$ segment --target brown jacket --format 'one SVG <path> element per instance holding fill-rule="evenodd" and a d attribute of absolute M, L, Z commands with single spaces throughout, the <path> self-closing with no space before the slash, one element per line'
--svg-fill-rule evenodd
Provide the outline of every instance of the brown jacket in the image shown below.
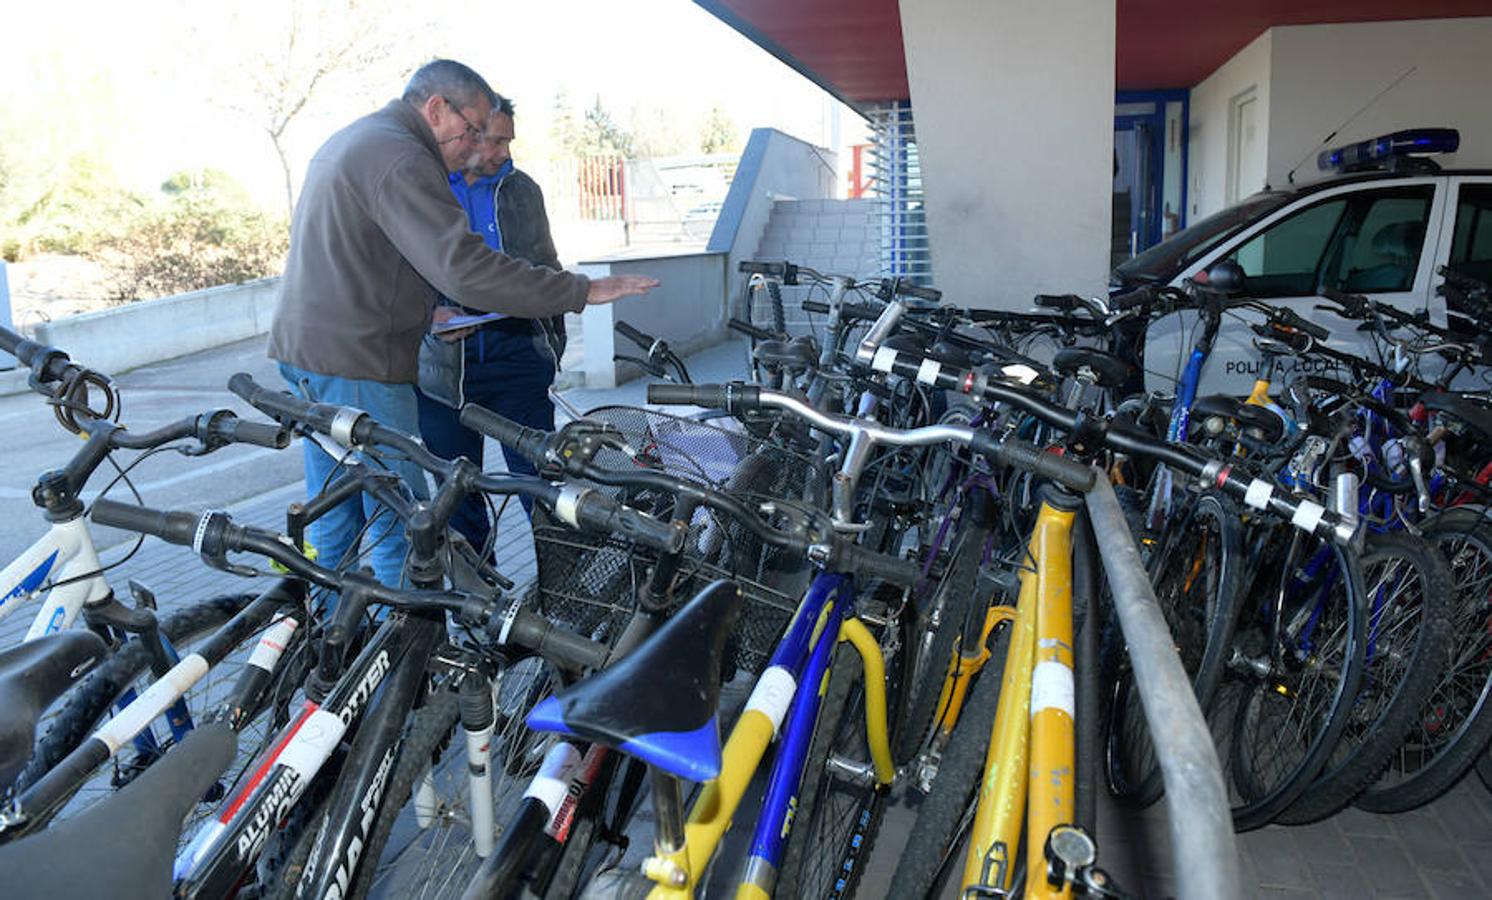
<path fill-rule="evenodd" d="M 314 373 L 394 383 L 415 383 L 420 339 L 429 329 L 436 290 L 471 308 L 530 318 L 583 310 L 590 280 L 583 276 L 544 269 L 491 250 L 469 227 L 467 217 L 452 194 L 433 134 L 415 107 L 397 100 L 334 134 L 313 157 L 294 213 L 289 254 L 268 348 L 269 356 Z"/>

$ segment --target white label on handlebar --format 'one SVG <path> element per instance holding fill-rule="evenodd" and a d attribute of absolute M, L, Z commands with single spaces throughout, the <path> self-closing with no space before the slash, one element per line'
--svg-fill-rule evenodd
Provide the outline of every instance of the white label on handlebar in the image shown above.
<path fill-rule="evenodd" d="M 937 377 L 941 370 L 941 363 L 930 359 L 924 359 L 920 365 L 916 377 L 917 382 L 931 386 L 935 384 Z"/>
<path fill-rule="evenodd" d="M 892 369 L 898 353 L 894 349 L 883 346 L 877 349 L 872 360 L 871 367 L 873 370 L 884 373 L 890 373 Z"/>
<path fill-rule="evenodd" d="M 1247 489 L 1244 499 L 1245 504 L 1256 509 L 1263 510 L 1267 508 L 1269 499 L 1272 495 L 1274 486 L 1260 479 L 1254 479 Z"/>
<path fill-rule="evenodd" d="M 271 672 L 284 652 L 298 626 L 298 622 L 294 617 L 286 615 L 276 620 L 260 639 L 247 663 L 266 672 Z"/>
<path fill-rule="evenodd" d="M 765 715 L 772 723 L 774 738 L 782 724 L 797 688 L 797 684 L 792 674 L 782 666 L 771 666 L 762 673 L 745 706 L 745 711 L 755 710 Z"/>
<path fill-rule="evenodd" d="M 182 659 L 94 733 L 93 737 L 106 745 L 109 749 L 111 756 L 159 717 L 208 672 L 209 664 L 201 654 L 192 653 Z"/>
<path fill-rule="evenodd" d="M 1301 500 L 1292 520 L 1292 524 L 1305 531 L 1313 533 L 1325 515 L 1325 508 L 1308 500 Z"/>

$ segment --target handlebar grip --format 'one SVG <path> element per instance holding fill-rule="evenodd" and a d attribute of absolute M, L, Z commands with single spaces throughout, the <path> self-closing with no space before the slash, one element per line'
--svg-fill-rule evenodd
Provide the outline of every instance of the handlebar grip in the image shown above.
<path fill-rule="evenodd" d="M 1124 311 L 1153 302 L 1156 296 L 1156 290 L 1151 286 L 1147 285 L 1132 291 L 1117 295 L 1110 299 L 1110 307 L 1117 311 Z"/>
<path fill-rule="evenodd" d="M 830 311 L 830 305 L 821 301 L 805 300 L 801 302 L 801 308 L 806 312 L 817 314 L 828 314 Z"/>
<path fill-rule="evenodd" d="M 1011 439 L 1000 441 L 987 432 L 978 432 L 973 443 L 974 448 L 984 455 L 994 464 L 1017 468 L 1057 482 L 1073 490 L 1085 492 L 1094 485 L 1095 473 L 1092 467 L 1068 458 L 1045 452 L 1040 448 L 1027 442 Z"/>
<path fill-rule="evenodd" d="M 647 390 L 647 402 L 660 405 L 693 405 L 711 409 L 721 409 L 733 413 L 756 408 L 760 400 L 760 388 L 756 385 L 748 385 L 741 382 L 733 382 L 726 384 L 649 384 Z"/>
<path fill-rule="evenodd" d="M 739 319 L 732 317 L 727 320 L 727 326 L 731 329 L 748 336 L 758 341 L 777 340 L 778 336 L 771 332 Z"/>
<path fill-rule="evenodd" d="M 290 433 L 286 428 L 276 425 L 237 419 L 230 430 L 229 439 L 233 442 L 275 449 L 284 449 L 290 444 Z"/>
<path fill-rule="evenodd" d="M 739 272 L 747 274 L 758 274 L 772 276 L 783 276 L 787 273 L 788 263 L 784 262 L 741 261 L 738 266 Z"/>
<path fill-rule="evenodd" d="M 524 426 L 479 405 L 468 403 L 461 408 L 458 418 L 461 424 L 494 439 L 518 452 L 538 465 L 544 465 L 549 433 Z"/>
<path fill-rule="evenodd" d="M 836 568 L 858 575 L 864 575 L 902 586 L 913 586 L 921 577 L 921 567 L 916 562 L 876 552 L 852 543 L 844 542 L 836 546 Z"/>
<path fill-rule="evenodd" d="M 1069 311 L 1085 306 L 1077 296 L 1072 294 L 1058 295 L 1038 294 L 1034 299 L 1034 305 L 1038 307 L 1065 310 Z"/>
<path fill-rule="evenodd" d="M 1279 311 L 1280 321 L 1287 326 L 1303 332 L 1319 340 L 1325 340 L 1329 338 L 1330 334 L 1329 330 L 1306 319 L 1288 308 L 1284 308 Z"/>
<path fill-rule="evenodd" d="M 616 321 L 614 325 L 615 331 L 633 342 L 645 351 L 651 349 L 656 342 L 655 338 L 637 329 L 624 321 Z"/>
<path fill-rule="evenodd" d="M 581 495 L 575 506 L 575 517 L 581 529 L 616 535 L 663 553 L 678 553 L 682 548 L 686 535 L 683 525 L 658 520 L 645 515 L 598 491 L 590 490 Z"/>
<path fill-rule="evenodd" d="M 8 329 L 0 327 L 0 349 L 13 356 L 20 357 L 19 349 L 23 343 L 27 343 L 26 339 L 17 333 Z"/>
<path fill-rule="evenodd" d="M 885 279 L 883 283 L 883 288 L 889 288 L 888 295 L 892 294 L 920 299 L 936 303 L 941 302 L 942 298 L 942 291 L 935 288 L 920 286 L 902 279 Z"/>
<path fill-rule="evenodd" d="M 192 545 L 201 516 L 188 512 L 155 510 L 99 498 L 93 503 L 91 517 L 96 524 L 155 536 L 170 543 L 186 546 Z"/>

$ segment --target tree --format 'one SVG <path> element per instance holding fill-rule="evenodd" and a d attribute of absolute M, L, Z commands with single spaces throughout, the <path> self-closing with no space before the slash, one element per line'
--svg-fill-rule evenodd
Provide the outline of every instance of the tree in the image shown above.
<path fill-rule="evenodd" d="M 719 104 L 713 106 L 701 128 L 700 135 L 700 148 L 703 153 L 710 154 L 734 151 L 739 149 L 739 140 L 734 123 Z"/>
<path fill-rule="evenodd" d="M 389 0 L 342 0 L 308 3 L 291 0 L 271 1 L 268 9 L 256 5 L 252 15 L 232 20 L 235 41 L 217 46 L 245 46 L 245 56 L 229 65 L 221 77 L 228 89 L 229 105 L 252 117 L 272 145 L 283 174 L 287 215 L 294 209 L 295 186 L 289 135 L 310 108 L 326 96 L 336 95 L 343 99 L 388 94 L 388 86 L 410 59 L 409 48 L 432 29 L 430 20 L 410 21 L 410 8 Z"/>

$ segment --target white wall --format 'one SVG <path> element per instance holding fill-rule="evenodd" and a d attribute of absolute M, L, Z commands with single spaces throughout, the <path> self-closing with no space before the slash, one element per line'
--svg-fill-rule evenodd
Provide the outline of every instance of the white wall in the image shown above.
<path fill-rule="evenodd" d="M 1190 101 L 1189 148 L 1188 223 L 1193 222 L 1226 206 L 1227 183 L 1229 174 L 1229 116 L 1233 99 L 1253 88 L 1256 92 L 1261 127 L 1271 128 L 1269 112 L 1273 101 L 1271 58 L 1273 35 L 1267 30 L 1192 90 Z M 1255 147 L 1261 155 L 1267 154 L 1268 138 L 1267 132 Z"/>
<path fill-rule="evenodd" d="M 1080 291 L 1100 295 L 1106 288 L 1110 244 L 1115 40 L 1115 0 L 900 0 L 901 23 L 922 168 L 935 283 L 953 303 L 983 307 L 1026 309 L 1035 293 Z"/>
<path fill-rule="evenodd" d="M 1321 178 L 1314 159 L 1322 139 L 1412 66 L 1416 70 L 1359 116 L 1330 142 L 1334 146 L 1412 127 L 1453 127 L 1460 130 L 1463 150 L 1440 159 L 1442 166 L 1492 166 L 1492 18 L 1465 18 L 1273 28 L 1272 78 L 1275 88 L 1269 110 L 1269 176 L 1272 183 L 1283 184 L 1290 168 L 1309 156 L 1296 175 L 1297 183 Z"/>

